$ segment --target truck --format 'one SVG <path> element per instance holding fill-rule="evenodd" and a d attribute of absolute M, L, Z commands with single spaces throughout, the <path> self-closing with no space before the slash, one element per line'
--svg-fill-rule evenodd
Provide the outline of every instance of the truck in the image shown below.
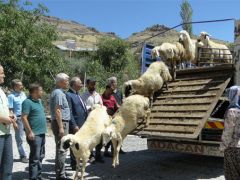
<path fill-rule="evenodd" d="M 218 58 L 214 58 L 212 62 L 205 54 L 211 51 L 199 51 L 198 56 L 198 66 L 189 68 L 176 70 L 176 80 L 168 83 L 168 89 L 164 89 L 155 96 L 151 109 L 150 121 L 148 126 L 140 120 L 136 129 L 133 134 L 140 136 L 147 139 L 148 149 L 153 150 L 168 151 L 173 152 L 188 153 L 200 155 L 217 156 L 223 156 L 223 153 L 219 149 L 221 141 L 221 137 L 224 127 L 224 114 L 229 105 L 229 103 L 226 97 L 226 91 L 231 85 L 238 84 L 239 78 L 239 55 L 240 50 L 239 45 L 236 45 L 233 53 L 233 58 L 230 63 L 226 63 Z M 153 45 L 144 43 L 142 50 L 142 66 L 141 70 L 143 74 L 150 64 L 154 61 L 151 57 L 151 51 L 154 47 Z"/>

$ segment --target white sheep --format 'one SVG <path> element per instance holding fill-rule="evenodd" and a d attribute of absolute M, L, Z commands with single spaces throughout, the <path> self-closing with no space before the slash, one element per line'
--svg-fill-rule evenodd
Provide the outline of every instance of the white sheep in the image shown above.
<path fill-rule="evenodd" d="M 112 166 L 115 168 L 119 163 L 119 152 L 123 142 L 124 138 L 135 129 L 137 128 L 138 120 L 139 119 L 143 119 L 144 122 L 146 119 L 146 125 L 148 125 L 150 112 L 149 105 L 149 99 L 140 95 L 133 95 L 126 98 L 123 103 L 119 110 L 115 115 L 112 120 L 112 122 L 105 130 L 102 135 L 103 139 L 103 145 L 105 146 L 111 139 L 113 144 L 114 149 L 113 160 Z"/>
<path fill-rule="evenodd" d="M 130 80 L 124 83 L 125 96 L 127 97 L 128 96 L 131 94 L 139 94 L 148 97 L 153 98 L 154 92 L 155 92 L 161 89 L 164 83 L 165 83 L 172 80 L 172 78 L 169 72 L 169 70 L 165 63 L 161 61 L 156 61 L 158 62 L 153 62 L 149 67 L 145 73 L 141 75 L 141 77 L 135 80 Z"/>
<path fill-rule="evenodd" d="M 232 55 L 228 47 L 225 45 L 213 42 L 214 41 L 210 40 L 210 35 L 206 32 L 202 31 L 199 36 L 199 40 L 203 43 L 204 46 L 202 47 L 206 48 L 210 48 L 208 49 L 204 49 L 204 52 L 206 52 L 210 54 L 205 54 L 205 56 L 209 57 L 211 63 L 213 63 L 214 58 L 215 59 L 222 60 L 222 62 L 229 63 L 231 63 L 232 57 Z"/>
<path fill-rule="evenodd" d="M 198 53 L 198 49 L 199 47 L 203 47 L 204 46 L 202 42 L 197 41 L 193 39 L 192 40 L 188 32 L 184 30 L 182 30 L 180 31 L 179 42 L 181 42 L 182 43 L 185 49 L 185 54 L 186 56 L 184 58 L 192 63 L 197 64 Z"/>
<path fill-rule="evenodd" d="M 71 148 L 76 159 L 77 165 L 76 174 L 75 172 L 74 180 L 78 180 L 78 173 L 80 169 L 80 160 L 82 160 L 81 180 L 83 180 L 83 178 L 87 162 L 88 162 L 91 151 L 99 144 L 101 143 L 102 138 L 102 134 L 106 127 L 111 123 L 111 119 L 107 113 L 106 108 L 107 107 L 99 105 L 94 107 L 94 108 L 90 113 L 85 123 L 84 124 L 77 133 L 73 135 L 69 134 L 65 136 L 61 139 L 61 150 L 66 151 L 69 147 Z"/>
<path fill-rule="evenodd" d="M 183 44 L 182 44 L 178 42 L 173 42 L 175 43 L 163 43 L 162 45 L 154 47 L 151 52 L 152 59 L 153 58 L 155 58 L 160 57 L 162 61 L 164 61 L 167 65 L 171 67 L 171 74 L 173 77 L 173 79 L 175 79 L 175 75 L 176 65 L 179 64 L 180 64 L 180 69 L 183 60 L 186 60 L 187 57 L 185 48 L 184 48 Z"/>

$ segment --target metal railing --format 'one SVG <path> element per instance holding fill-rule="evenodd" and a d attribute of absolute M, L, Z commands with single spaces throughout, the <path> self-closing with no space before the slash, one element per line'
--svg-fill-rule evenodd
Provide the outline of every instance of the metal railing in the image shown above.
<path fill-rule="evenodd" d="M 198 66 L 211 66 L 223 64 L 234 64 L 234 60 L 233 55 L 230 51 L 229 49 L 211 48 L 198 48 L 197 65 Z"/>

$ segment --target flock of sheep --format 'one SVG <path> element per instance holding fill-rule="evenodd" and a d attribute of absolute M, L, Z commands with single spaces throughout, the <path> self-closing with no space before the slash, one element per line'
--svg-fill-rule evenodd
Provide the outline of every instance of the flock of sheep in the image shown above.
<path fill-rule="evenodd" d="M 97 145 L 101 143 L 105 145 L 110 141 L 112 141 L 114 149 L 112 166 L 115 167 L 119 164 L 119 152 L 125 137 L 134 130 L 137 126 L 138 119 L 142 119 L 148 126 L 151 109 L 150 111 L 150 102 L 149 98 L 152 100 L 154 92 L 160 90 L 167 82 L 172 80 L 172 77 L 166 64 L 171 64 L 174 69 L 176 63 L 187 59 L 196 64 L 197 47 L 210 47 L 215 48 L 217 47 L 222 49 L 222 55 L 224 59 L 230 60 L 231 57 L 225 57 L 229 50 L 226 46 L 214 43 L 209 39 L 209 35 L 204 32 L 201 33 L 198 41 L 193 41 L 185 30 L 180 32 L 179 42 L 173 43 L 164 43 L 160 46 L 155 47 L 152 51 L 152 57 L 161 57 L 162 61 L 157 61 L 151 64 L 145 73 L 135 80 L 131 80 L 124 83 L 125 93 L 126 98 L 124 100 L 122 105 L 113 117 L 111 117 L 107 114 L 106 107 L 98 105 L 95 105 L 89 115 L 86 121 L 79 131 L 75 135 L 71 134 L 64 136 L 61 140 L 61 148 L 64 152 L 69 148 L 71 148 L 76 159 L 77 163 L 77 167 L 74 180 L 78 180 L 78 174 L 80 170 L 80 160 L 82 160 L 81 176 L 81 180 L 83 180 L 86 166 L 89 159 L 90 153 Z M 212 49 L 213 53 L 216 49 Z"/>
<path fill-rule="evenodd" d="M 187 31 L 183 30 L 181 31 L 180 32 L 179 41 L 174 43 L 164 43 L 160 46 L 156 46 L 152 51 L 152 58 L 156 58 L 160 57 L 165 63 L 171 67 L 172 71 L 171 73 L 173 77 L 174 80 L 175 78 L 175 74 L 176 64 L 179 63 L 181 64 L 182 62 L 187 60 L 194 64 L 197 64 L 198 52 L 199 54 L 198 47 L 202 48 L 201 50 L 204 54 L 206 59 L 209 59 L 211 65 L 212 64 L 214 59 L 222 60 L 223 63 L 230 63 L 232 59 L 232 56 L 230 51 L 227 46 L 217 43 L 213 42 L 210 38 L 210 35 L 206 32 L 201 32 L 197 40 L 191 39 L 191 38 Z"/>

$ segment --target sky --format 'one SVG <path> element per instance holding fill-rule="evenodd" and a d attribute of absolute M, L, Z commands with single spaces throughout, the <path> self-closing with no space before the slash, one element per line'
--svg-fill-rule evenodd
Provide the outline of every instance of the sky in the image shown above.
<path fill-rule="evenodd" d="M 122 38 L 128 38 L 132 33 L 141 31 L 150 26 L 157 24 L 162 24 L 171 27 L 175 26 L 181 23 L 181 19 L 179 13 L 182 0 L 28 0 L 33 2 L 34 5 L 40 3 L 46 6 L 49 10 L 48 15 L 54 16 L 68 20 L 73 20 L 85 25 L 93 27 L 102 32 L 114 32 Z M 231 18 L 240 19 L 240 0 L 189 0 L 190 4 L 192 5 L 193 13 L 193 21 L 197 21 L 221 19 Z M 211 34 L 213 38 L 216 38 L 233 42 L 233 37 L 234 21 L 228 21 L 230 22 L 225 22 L 206 24 L 193 24 L 193 31 L 197 36 L 201 31 L 205 31 Z M 181 28 L 176 29 L 181 31 Z"/>

